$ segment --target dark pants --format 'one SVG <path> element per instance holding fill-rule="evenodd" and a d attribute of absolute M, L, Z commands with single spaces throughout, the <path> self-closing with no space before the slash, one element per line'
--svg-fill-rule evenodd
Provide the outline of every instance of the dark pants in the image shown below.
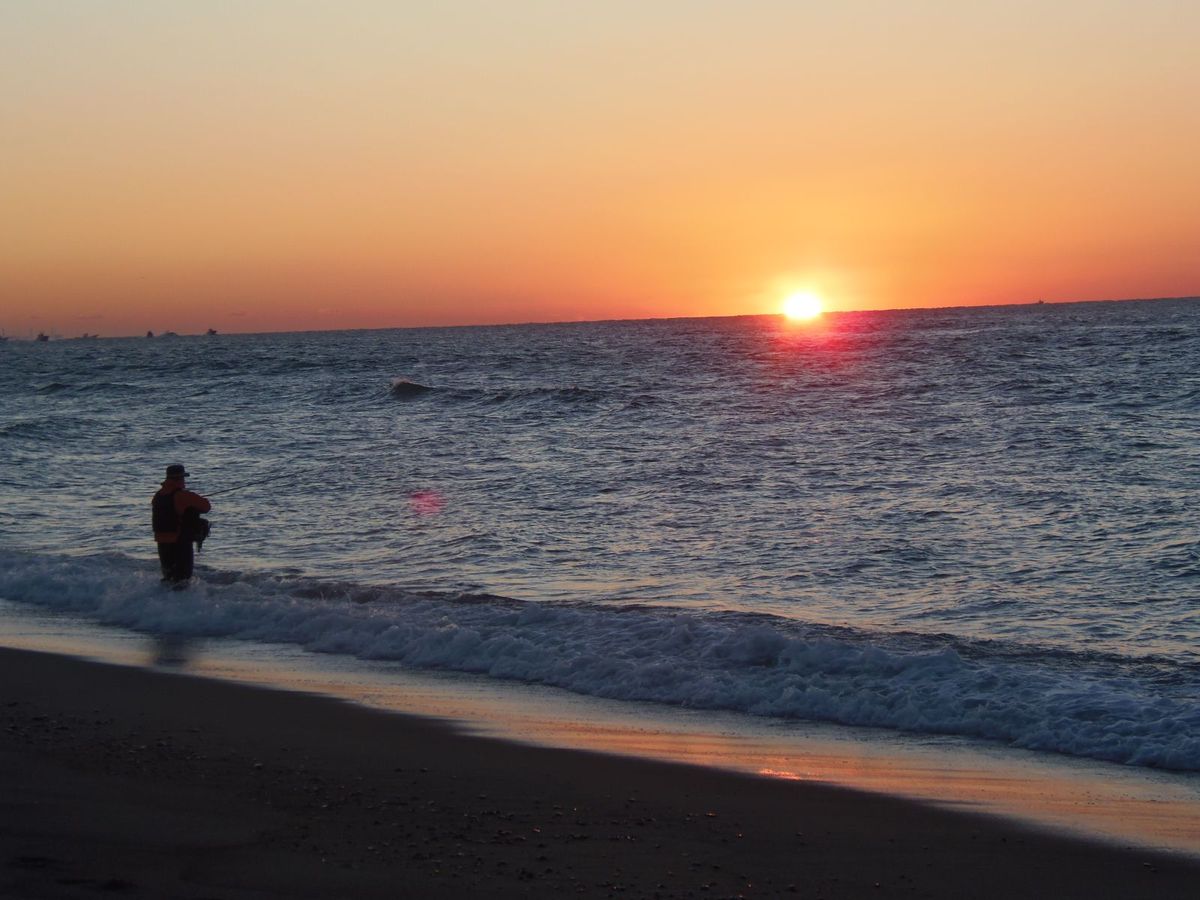
<path fill-rule="evenodd" d="M 181 540 L 174 543 L 161 543 L 157 544 L 163 580 L 177 583 L 186 581 L 192 577 L 194 562 L 194 552 L 193 543 L 189 540 Z"/>

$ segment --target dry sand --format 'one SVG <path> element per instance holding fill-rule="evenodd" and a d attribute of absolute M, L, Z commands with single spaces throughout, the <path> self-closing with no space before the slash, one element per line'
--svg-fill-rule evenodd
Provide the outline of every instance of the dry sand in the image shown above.
<path fill-rule="evenodd" d="M 762 779 L 695 767 L 524 746 L 460 734 L 435 721 L 369 710 L 330 699 L 200 679 L 172 672 L 112 666 L 20 650 L 0 650 L 0 896 L 38 898 L 116 896 L 167 898 L 358 897 L 899 897 L 1192 898 L 1200 895 L 1200 860 L 1038 833 L 1010 822 L 826 786 Z"/>

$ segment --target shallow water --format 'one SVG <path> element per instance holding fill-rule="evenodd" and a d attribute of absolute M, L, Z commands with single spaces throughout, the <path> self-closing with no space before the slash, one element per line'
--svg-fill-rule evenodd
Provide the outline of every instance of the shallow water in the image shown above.
<path fill-rule="evenodd" d="M 1138 765 L 1200 770 L 1200 548 L 1191 514 L 1200 491 L 1200 464 L 1191 448 L 1200 418 L 1200 302 L 1156 301 L 829 315 L 819 325 L 789 326 L 776 317 L 9 344 L 0 348 L 0 596 L 130 628 L 286 642 L 321 651 L 552 685 L 600 697 L 969 737 Z M 185 461 L 201 493 L 250 483 L 215 500 L 199 583 L 185 596 L 159 591 L 148 533 L 148 499 L 166 462 Z"/>

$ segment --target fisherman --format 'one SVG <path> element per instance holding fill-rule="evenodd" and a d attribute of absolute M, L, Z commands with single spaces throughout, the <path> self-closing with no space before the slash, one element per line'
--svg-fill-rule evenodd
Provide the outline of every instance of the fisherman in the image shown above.
<path fill-rule="evenodd" d="M 166 467 L 166 479 L 152 501 L 152 517 L 154 534 L 162 570 L 162 580 L 182 588 L 192 576 L 194 561 L 193 542 L 202 537 L 200 514 L 210 512 L 211 501 L 185 488 L 185 478 L 189 476 L 182 464 L 171 464 Z"/>

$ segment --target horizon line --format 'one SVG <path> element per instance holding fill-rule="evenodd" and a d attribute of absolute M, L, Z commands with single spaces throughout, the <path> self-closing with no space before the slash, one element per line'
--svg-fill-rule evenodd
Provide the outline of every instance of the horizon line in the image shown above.
<path fill-rule="evenodd" d="M 552 320 L 474 323 L 406 325 L 384 325 L 367 327 L 331 328 L 258 331 L 218 331 L 215 336 L 240 335 L 314 334 L 365 331 L 416 330 L 471 328 L 514 328 L 536 326 L 577 325 L 634 322 L 661 322 L 710 319 L 784 317 L 781 311 L 722 315 L 690 316 L 647 316 L 630 318 Z M 822 312 L 821 317 L 879 313 L 914 312 L 971 309 L 985 309 L 1045 305 L 1050 306 L 1113 303 L 1155 302 L 1200 300 L 1200 294 L 1155 297 L 1097 298 L 1073 300 L 1034 299 L 1004 303 L 952 304 L 942 306 L 898 307 L 833 310 Z M 84 333 L 80 336 L 56 336 L 53 328 L 48 336 L 52 341 L 98 340 L 159 339 L 165 337 L 206 337 L 206 332 L 176 332 L 169 330 L 157 333 L 105 335 Z M 0 328 L 0 341 L 37 342 L 36 338 L 17 337 Z"/>

